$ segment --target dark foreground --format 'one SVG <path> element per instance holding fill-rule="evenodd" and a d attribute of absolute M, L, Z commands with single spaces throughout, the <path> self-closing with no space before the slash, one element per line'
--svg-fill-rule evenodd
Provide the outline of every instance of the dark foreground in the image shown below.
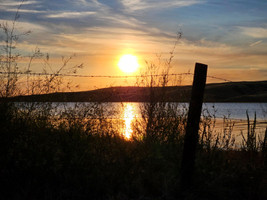
<path fill-rule="evenodd" d="M 119 136 L 108 120 L 102 119 L 101 123 L 92 119 L 86 122 L 70 117 L 65 121 L 53 126 L 46 108 L 40 113 L 34 115 L 30 112 L 22 115 L 11 106 L 1 104 L 0 125 L 1 129 L 0 140 L 0 164 L 0 199 L 57 199 L 61 200 L 76 199 L 181 199 L 183 194 L 184 199 L 267 199 L 267 186 L 266 153 L 264 149 L 243 148 L 238 150 L 224 149 L 208 146 L 207 142 L 199 144 L 193 186 L 187 191 L 180 191 L 180 165 L 183 142 L 182 127 L 179 132 L 174 132 L 169 124 L 165 129 L 164 138 L 158 128 L 152 129 L 147 129 L 147 133 L 130 141 L 125 140 Z"/>

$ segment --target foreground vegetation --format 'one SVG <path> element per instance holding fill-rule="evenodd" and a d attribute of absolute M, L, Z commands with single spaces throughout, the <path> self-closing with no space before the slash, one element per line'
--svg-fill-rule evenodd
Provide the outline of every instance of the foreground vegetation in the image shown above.
<path fill-rule="evenodd" d="M 40 103 L 21 104 L 19 110 L 13 103 L 1 103 L 0 117 L 1 129 L 0 139 L 1 143 L 0 166 L 1 199 L 178 199 L 183 195 L 184 199 L 266 199 L 267 195 L 266 150 L 263 143 L 250 143 L 246 141 L 241 149 L 233 149 L 231 143 L 231 129 L 227 129 L 220 135 L 211 135 L 212 125 L 209 121 L 210 116 L 203 117 L 197 156 L 193 187 L 186 193 L 180 190 L 180 165 L 183 143 L 184 127 L 186 123 L 186 113 L 170 112 L 176 108 L 170 107 L 160 111 L 160 104 L 150 104 L 144 105 L 142 115 L 147 116 L 134 123 L 134 134 L 132 140 L 125 140 L 118 131 L 122 122 L 112 123 L 105 115 L 103 104 L 91 104 L 91 107 L 84 107 L 77 104 L 76 109 L 62 109 L 59 116 L 54 113 L 59 113 L 58 106 L 48 103 Z M 153 113 L 154 118 L 148 118 Z M 140 129 L 140 125 L 146 128 Z"/>

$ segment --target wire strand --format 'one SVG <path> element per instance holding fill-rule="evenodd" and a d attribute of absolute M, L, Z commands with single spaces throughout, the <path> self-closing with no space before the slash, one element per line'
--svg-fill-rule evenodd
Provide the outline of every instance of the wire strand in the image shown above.
<path fill-rule="evenodd" d="M 0 72 L 0 74 L 15 74 L 22 75 L 41 76 L 57 76 L 74 77 L 93 78 L 113 78 L 117 79 L 124 78 L 134 78 L 151 77 L 151 76 L 155 77 L 166 76 L 165 74 L 160 74 L 152 75 L 154 74 L 144 75 L 131 75 L 125 76 L 117 75 L 119 76 L 113 75 L 89 75 L 71 74 L 67 74 L 53 73 L 55 74 L 50 73 L 46 73 L 30 72 Z M 191 75 L 195 75 L 192 73 L 186 72 L 188 73 L 177 73 L 167 74 L 167 76 L 174 76 Z M 226 81 L 227 82 L 233 82 L 230 80 L 214 76 L 212 76 L 208 75 L 207 77 L 209 78 Z"/>

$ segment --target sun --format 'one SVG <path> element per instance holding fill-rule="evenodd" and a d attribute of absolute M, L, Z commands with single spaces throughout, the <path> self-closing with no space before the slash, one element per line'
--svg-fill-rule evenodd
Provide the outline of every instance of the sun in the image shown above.
<path fill-rule="evenodd" d="M 119 68 L 124 72 L 127 73 L 132 73 L 136 71 L 137 71 L 138 67 L 139 67 L 138 60 L 136 56 L 129 54 L 125 54 L 127 55 L 123 55 L 120 59 L 118 63 Z"/>

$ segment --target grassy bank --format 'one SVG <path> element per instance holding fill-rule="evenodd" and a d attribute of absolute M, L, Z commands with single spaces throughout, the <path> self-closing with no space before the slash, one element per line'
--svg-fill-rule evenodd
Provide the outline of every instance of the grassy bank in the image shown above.
<path fill-rule="evenodd" d="M 134 124 L 134 138 L 128 141 L 121 136 L 117 127 L 107 119 L 103 113 L 105 109 L 101 104 L 95 104 L 90 108 L 77 106 L 77 110 L 66 110 L 59 116 L 54 114 L 55 109 L 52 104 L 27 104 L 23 111 L 19 110 L 11 103 L 1 103 L 1 132 L 0 136 L 1 146 L 0 166 L 1 194 L 1 199 L 175 199 L 180 198 L 180 165 L 183 143 L 184 127 L 186 123 L 185 116 L 181 112 L 174 118 L 176 112 L 170 113 L 175 108 L 167 108 L 167 111 L 159 110 L 159 104 L 144 108 L 143 116 L 153 114 L 153 118 L 144 118 Z M 249 149 L 248 140 L 241 149 L 233 150 L 227 138 L 228 132 L 220 136 L 209 135 L 212 129 L 208 129 L 211 125 L 207 118 L 202 120 L 202 127 L 200 131 L 200 135 L 193 186 L 185 195 L 185 199 L 265 199 L 267 195 L 267 188 L 266 157 L 266 151 L 262 144 Z M 146 126 L 142 130 L 137 127 Z M 89 120 L 82 120 L 90 116 Z"/>
<path fill-rule="evenodd" d="M 150 102 L 150 93 L 151 87 L 142 84 L 137 87 L 111 87 L 88 91 L 74 92 L 60 92 L 40 94 L 18 96 L 9 98 L 8 101 L 35 102 L 105 102 Z M 242 82 L 233 82 L 219 83 L 207 84 L 205 89 L 204 102 L 267 102 L 267 81 L 258 81 L 256 82 L 248 81 Z M 157 86 L 153 85 L 154 99 L 158 101 L 163 100 L 162 97 L 163 91 L 165 96 L 163 101 L 170 102 L 190 102 L 191 86 L 166 86 L 165 83 Z M 3 97 L 0 101 L 6 100 Z"/>

